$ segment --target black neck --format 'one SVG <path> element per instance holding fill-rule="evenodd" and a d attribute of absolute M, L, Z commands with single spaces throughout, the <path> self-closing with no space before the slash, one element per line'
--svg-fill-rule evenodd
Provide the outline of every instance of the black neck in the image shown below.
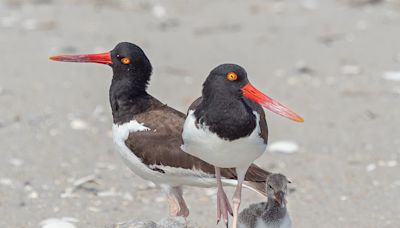
<path fill-rule="evenodd" d="M 223 90 L 219 91 L 213 90 L 216 92 L 203 92 L 203 101 L 196 109 L 195 116 L 198 123 L 207 125 L 210 131 L 216 133 L 219 137 L 224 138 L 229 140 L 233 140 L 250 135 L 256 126 L 256 119 L 250 107 L 244 102 L 243 98 L 230 93 Z"/>
<path fill-rule="evenodd" d="M 122 124 L 131 120 L 135 114 L 141 113 L 145 111 L 150 107 L 150 103 L 152 98 L 146 91 L 147 81 L 145 80 L 135 80 L 134 81 L 135 77 L 122 77 L 114 76 L 110 87 L 109 94 L 110 103 L 112 110 L 113 119 L 114 123 Z"/>

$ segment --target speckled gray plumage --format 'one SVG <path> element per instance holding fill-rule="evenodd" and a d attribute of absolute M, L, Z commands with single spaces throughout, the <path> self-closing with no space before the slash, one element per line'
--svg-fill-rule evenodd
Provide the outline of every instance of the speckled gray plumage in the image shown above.
<path fill-rule="evenodd" d="M 262 202 L 250 205 L 250 206 L 242 211 L 239 215 L 239 228 L 286 228 L 291 227 L 291 222 L 289 216 L 287 212 L 286 202 L 284 198 L 281 205 L 274 197 L 277 192 L 284 192 L 286 195 L 288 179 L 284 175 L 280 174 L 272 174 L 267 179 L 267 190 L 268 202 Z"/>

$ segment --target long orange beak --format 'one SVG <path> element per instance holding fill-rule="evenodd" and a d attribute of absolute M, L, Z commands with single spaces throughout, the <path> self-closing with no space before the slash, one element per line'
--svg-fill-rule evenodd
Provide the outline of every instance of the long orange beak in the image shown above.
<path fill-rule="evenodd" d="M 303 118 L 292 111 L 290 109 L 264 94 L 258 90 L 252 85 L 249 83 L 242 87 L 243 95 L 247 98 L 252 100 L 258 103 L 267 109 L 280 115 L 295 121 L 298 122 L 304 122 Z"/>
<path fill-rule="evenodd" d="M 111 65 L 112 63 L 111 56 L 110 52 L 104 52 L 106 53 L 92 54 L 88 54 L 70 55 L 66 55 L 52 56 L 48 58 L 55 61 L 72 62 L 90 62 L 95 63 L 106 64 Z"/>

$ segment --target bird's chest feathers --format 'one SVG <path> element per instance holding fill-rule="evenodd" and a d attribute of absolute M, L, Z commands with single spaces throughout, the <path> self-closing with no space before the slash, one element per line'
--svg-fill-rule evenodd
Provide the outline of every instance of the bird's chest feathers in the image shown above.
<path fill-rule="evenodd" d="M 228 104 L 224 104 L 196 112 L 194 114 L 196 117 L 196 123 L 197 127 L 206 126 L 210 132 L 217 134 L 221 138 L 231 141 L 248 136 L 253 132 L 259 123 L 259 117 L 258 121 L 256 116 L 258 113 L 253 112 L 250 108 L 245 106 L 243 103 L 233 104 L 232 105 Z"/>
<path fill-rule="evenodd" d="M 182 135 L 184 143 L 182 147 L 184 151 L 197 157 L 211 164 L 226 168 L 246 166 L 250 164 L 264 152 L 266 148 L 264 141 L 260 136 L 260 129 L 259 124 L 257 124 L 249 135 L 232 140 L 222 138 L 217 134 L 211 131 L 209 126 L 205 124 L 196 123 L 196 118 L 193 110 L 190 110 L 184 125 L 184 129 Z M 254 112 L 256 119 L 256 123 L 259 123 L 259 117 L 258 113 Z"/>

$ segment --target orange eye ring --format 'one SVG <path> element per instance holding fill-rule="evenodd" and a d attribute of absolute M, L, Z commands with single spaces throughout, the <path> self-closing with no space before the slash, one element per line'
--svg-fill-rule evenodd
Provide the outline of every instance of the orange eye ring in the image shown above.
<path fill-rule="evenodd" d="M 233 72 L 231 72 L 227 74 L 227 79 L 231 81 L 233 81 L 237 80 L 237 74 Z"/>
<path fill-rule="evenodd" d="M 124 64 L 130 64 L 130 62 L 131 62 L 129 58 L 125 57 L 121 59 L 121 62 Z"/>

